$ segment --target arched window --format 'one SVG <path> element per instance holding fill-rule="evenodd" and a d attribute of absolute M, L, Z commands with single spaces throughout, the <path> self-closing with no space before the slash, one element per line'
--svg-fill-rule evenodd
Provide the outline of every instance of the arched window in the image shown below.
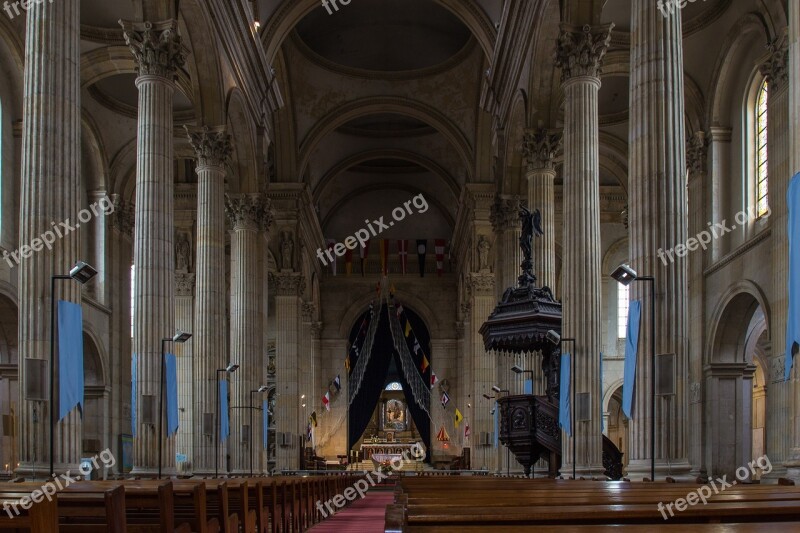
<path fill-rule="evenodd" d="M 768 135 L 767 131 L 768 119 L 768 85 L 765 79 L 761 84 L 757 92 L 754 121 L 755 129 L 755 201 L 757 216 L 761 217 L 769 213 L 768 196 Z"/>

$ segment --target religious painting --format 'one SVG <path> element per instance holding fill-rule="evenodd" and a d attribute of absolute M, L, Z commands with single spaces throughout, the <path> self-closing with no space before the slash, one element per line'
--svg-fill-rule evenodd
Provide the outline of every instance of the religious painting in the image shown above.
<path fill-rule="evenodd" d="M 398 430 L 402 431 L 406 429 L 406 412 L 405 405 L 402 401 L 395 399 L 390 399 L 385 403 L 384 412 L 384 430 Z"/>

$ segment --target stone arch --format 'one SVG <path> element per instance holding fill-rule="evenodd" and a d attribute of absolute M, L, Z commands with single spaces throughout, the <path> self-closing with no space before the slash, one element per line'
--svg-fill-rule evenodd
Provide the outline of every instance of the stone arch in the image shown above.
<path fill-rule="evenodd" d="M 439 339 L 443 338 L 443 332 L 441 326 L 432 309 L 421 299 L 411 294 L 398 289 L 395 294 L 396 299 L 415 312 L 425 323 L 430 334 L 431 339 Z M 337 329 L 340 338 L 347 339 L 353 326 L 357 319 L 368 307 L 370 302 L 375 299 L 375 294 L 373 289 L 366 291 L 353 302 L 347 308 L 343 314 Z"/>
<path fill-rule="evenodd" d="M 0 400 L 0 417 L 6 415 L 13 415 L 19 412 L 18 398 L 20 397 L 18 374 L 17 375 L 18 359 L 18 308 L 16 296 L 12 287 L 3 281 L 0 285 Z M 15 464 L 19 456 L 13 453 L 17 449 L 13 444 L 14 436 L 0 432 L 0 464 Z M 5 374 L 3 367 L 14 369 L 9 374 Z"/>
<path fill-rule="evenodd" d="M 527 111 L 527 96 L 523 90 L 518 90 L 511 108 L 511 112 L 506 131 L 505 152 L 501 157 L 505 167 L 502 176 L 502 181 L 499 185 L 499 194 L 518 195 L 522 198 L 527 198 L 526 164 L 522 148 L 524 134 L 527 125 L 526 121 Z"/>
<path fill-rule="evenodd" d="M 226 104 L 228 129 L 232 139 L 232 156 L 230 162 L 232 172 L 228 174 L 227 179 L 230 191 L 252 193 L 258 192 L 258 157 L 256 149 L 256 137 L 252 122 L 247 112 L 245 100 L 241 90 L 235 87 L 229 91 Z"/>
<path fill-rule="evenodd" d="M 209 18 L 209 11 L 196 0 L 185 0 L 180 5 L 180 13 L 186 28 L 186 37 L 192 45 L 191 65 L 195 75 L 192 80 L 192 93 L 187 94 L 194 107 L 196 117 L 201 121 L 210 125 L 224 124 L 225 119 L 225 101 L 224 86 L 220 61 L 220 56 L 217 52 L 221 47 L 220 43 L 216 41 L 217 32 L 213 31 L 213 25 Z"/>
<path fill-rule="evenodd" d="M 96 454 L 110 445 L 109 438 L 110 432 L 108 412 L 109 412 L 110 390 L 111 390 L 107 363 L 102 345 L 97 335 L 84 323 L 83 336 L 84 358 L 84 397 L 82 430 L 83 434 L 81 452 L 86 455 Z"/>
<path fill-rule="evenodd" d="M 609 407 L 609 403 L 617 391 L 621 391 L 623 386 L 623 379 L 619 378 L 611 383 L 606 389 L 603 394 L 602 405 L 603 412 L 607 412 Z"/>
<path fill-rule="evenodd" d="M 730 287 L 721 297 L 710 320 L 711 326 L 708 337 L 704 359 L 705 365 L 721 362 L 737 361 L 736 346 L 726 342 L 725 339 L 734 339 L 745 335 L 746 328 L 758 307 L 763 311 L 766 323 L 766 331 L 769 336 L 770 309 L 768 301 L 764 293 L 757 284 L 749 280 L 741 280 Z M 744 339 L 742 338 L 740 352 L 744 351 Z M 742 331 L 737 330 L 740 326 Z"/>

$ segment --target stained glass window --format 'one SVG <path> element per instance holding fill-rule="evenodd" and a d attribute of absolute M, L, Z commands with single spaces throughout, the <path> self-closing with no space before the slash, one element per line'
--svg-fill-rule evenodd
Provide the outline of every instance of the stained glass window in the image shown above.
<path fill-rule="evenodd" d="M 756 117 L 755 121 L 756 127 L 756 140 L 755 144 L 756 152 L 756 195 L 755 193 L 757 212 L 757 216 L 760 217 L 768 213 L 769 209 L 768 204 L 768 148 L 767 144 L 768 138 L 767 131 L 768 119 L 767 106 L 768 87 L 766 79 L 761 85 L 757 94 Z"/>

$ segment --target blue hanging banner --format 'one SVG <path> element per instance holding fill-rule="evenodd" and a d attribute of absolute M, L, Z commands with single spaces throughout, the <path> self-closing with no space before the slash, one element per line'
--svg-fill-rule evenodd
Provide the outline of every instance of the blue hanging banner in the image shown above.
<path fill-rule="evenodd" d="M 220 427 L 219 429 L 221 441 L 227 438 L 230 430 L 229 425 L 228 402 L 228 384 L 227 380 L 219 380 L 220 400 Z"/>
<path fill-rule="evenodd" d="M 604 385 L 603 378 L 603 354 L 604 353 L 600 352 L 600 359 L 599 363 L 600 375 L 599 373 L 600 379 L 599 379 L 601 390 L 601 398 L 602 398 Z M 601 433 L 605 433 L 605 425 L 603 413 L 603 404 L 602 400 L 599 402 L 599 411 L 601 423 Z"/>
<path fill-rule="evenodd" d="M 82 416 L 83 412 L 84 384 L 82 313 L 81 305 L 70 302 L 59 300 L 57 305 L 58 327 L 58 346 L 59 368 L 58 380 L 59 400 L 59 421 L 68 415 L 74 407 L 78 406 Z"/>
<path fill-rule="evenodd" d="M 178 402 L 178 394 L 176 358 L 175 354 L 166 354 L 165 359 L 167 417 L 167 438 L 177 432 L 179 425 Z"/>
<path fill-rule="evenodd" d="M 524 387 L 523 394 L 529 395 L 533 394 L 533 381 L 532 379 L 528 379 L 524 381 Z"/>
<path fill-rule="evenodd" d="M 137 354 L 133 352 L 131 362 L 131 425 L 132 429 L 131 432 L 132 436 L 136 437 L 137 419 L 136 409 L 137 405 Z"/>
<path fill-rule="evenodd" d="M 800 172 L 791 179 L 788 189 L 787 196 L 788 224 L 788 291 L 787 295 L 788 305 L 786 332 L 785 363 L 785 380 L 789 380 L 793 361 L 792 351 L 795 343 L 800 344 L 800 213 L 796 207 L 800 204 Z"/>
<path fill-rule="evenodd" d="M 494 433 L 493 438 L 494 436 L 493 443 L 494 448 L 497 448 L 499 443 L 499 406 L 496 401 L 495 406 L 493 411 Z"/>
<path fill-rule="evenodd" d="M 568 436 L 572 436 L 571 419 L 571 393 L 570 389 L 571 365 L 571 358 L 569 353 L 565 353 L 561 355 L 560 362 L 559 413 L 559 425 L 565 431 Z"/>
<path fill-rule="evenodd" d="M 263 399 L 262 404 L 262 444 L 264 449 L 268 449 L 268 434 L 269 420 L 268 401 Z"/>
<path fill-rule="evenodd" d="M 633 397 L 635 386 L 637 359 L 638 343 L 641 313 L 641 303 L 638 299 L 630 302 L 627 328 L 625 350 L 623 385 L 623 412 L 630 420 L 632 411 Z"/>

